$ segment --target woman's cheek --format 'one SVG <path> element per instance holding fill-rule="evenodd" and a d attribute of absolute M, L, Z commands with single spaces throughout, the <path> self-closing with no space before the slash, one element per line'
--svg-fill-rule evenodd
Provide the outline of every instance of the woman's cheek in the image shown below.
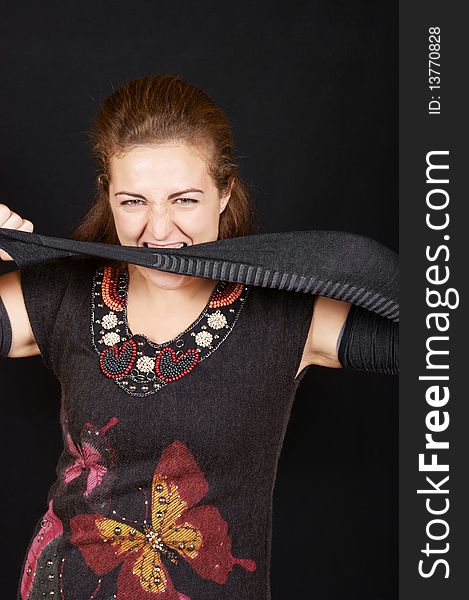
<path fill-rule="evenodd" d="M 207 210 L 205 211 L 201 211 L 196 214 L 194 213 L 186 215 L 183 221 L 180 221 L 180 228 L 193 239 L 194 243 L 199 243 L 205 241 L 217 239 L 219 220 L 219 215 L 212 210 Z"/>
<path fill-rule="evenodd" d="M 141 235 L 145 225 L 145 220 L 142 215 L 129 214 L 125 215 L 120 215 L 119 218 L 115 219 L 116 229 L 120 240 L 124 239 L 129 242 L 134 243 L 138 240 Z"/>

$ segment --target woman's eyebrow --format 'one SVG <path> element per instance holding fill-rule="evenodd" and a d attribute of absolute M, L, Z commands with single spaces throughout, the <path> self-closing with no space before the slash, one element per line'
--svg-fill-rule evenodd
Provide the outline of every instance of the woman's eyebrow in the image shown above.
<path fill-rule="evenodd" d="M 193 188 L 189 188 L 172 194 L 168 197 L 170 199 L 178 196 L 182 194 L 193 192 L 199 192 L 203 194 L 204 192 L 201 190 Z M 120 192 L 114 194 L 115 196 L 122 195 L 127 195 L 146 200 L 146 198 L 142 195 L 134 193 L 124 191 L 120 191 Z"/>
<path fill-rule="evenodd" d="M 180 195 L 183 194 L 193 192 L 199 192 L 203 194 L 204 192 L 201 190 L 193 188 L 189 188 L 182 191 L 171 194 L 168 198 L 170 199 Z"/>

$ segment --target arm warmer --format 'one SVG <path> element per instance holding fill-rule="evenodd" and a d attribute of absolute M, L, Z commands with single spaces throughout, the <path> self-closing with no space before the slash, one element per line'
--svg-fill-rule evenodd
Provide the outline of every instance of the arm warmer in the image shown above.
<path fill-rule="evenodd" d="M 338 340 L 338 359 L 343 368 L 390 374 L 399 374 L 399 357 L 398 353 L 399 337 L 398 324 L 360 307 L 352 304 Z"/>
<path fill-rule="evenodd" d="M 149 268 L 185 275 L 243 283 L 249 285 L 316 294 L 350 302 L 393 321 L 399 321 L 398 280 L 398 258 L 396 253 L 372 239 L 356 234 L 338 231 L 304 231 L 261 234 L 231 238 L 174 249 L 132 247 L 49 237 L 22 231 L 0 228 L 0 246 L 10 254 L 20 268 L 50 259 L 88 255 L 135 264 Z"/>
<path fill-rule="evenodd" d="M 1 297 L 0 298 L 0 358 L 6 358 L 11 348 L 12 336 L 11 323 L 7 312 Z"/>
<path fill-rule="evenodd" d="M 231 238 L 174 249 L 132 247 L 49 237 L 27 232 L 0 228 L 0 246 L 10 254 L 20 268 L 47 260 L 68 257 L 92 256 L 136 264 L 148 268 L 191 276 L 222 280 L 256 286 L 322 295 L 351 303 L 351 308 L 340 338 L 338 351 L 339 361 L 344 368 L 392 373 L 398 372 L 397 353 L 399 310 L 398 287 L 398 258 L 396 253 L 372 239 L 356 234 L 337 231 L 303 231 L 262 234 Z"/>

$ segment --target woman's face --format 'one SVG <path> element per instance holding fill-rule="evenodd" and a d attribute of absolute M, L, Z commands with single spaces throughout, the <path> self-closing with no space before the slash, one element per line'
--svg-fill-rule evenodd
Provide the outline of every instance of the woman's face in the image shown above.
<path fill-rule="evenodd" d="M 221 197 L 212 178 L 207 171 L 207 164 L 200 150 L 186 144 L 173 144 L 138 146 L 119 156 L 111 157 L 109 199 L 119 240 L 122 245 L 145 247 L 168 247 L 173 248 L 217 240 L 220 216 L 229 199 L 229 194 Z M 142 275 L 159 287 L 172 289 L 191 284 L 193 278 L 135 266 Z"/>

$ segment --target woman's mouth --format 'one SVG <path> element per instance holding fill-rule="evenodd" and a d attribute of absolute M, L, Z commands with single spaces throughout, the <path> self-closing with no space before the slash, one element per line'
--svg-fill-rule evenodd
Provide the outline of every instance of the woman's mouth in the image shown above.
<path fill-rule="evenodd" d="M 143 243 L 144 247 L 153 248 L 179 248 L 186 247 L 188 244 L 184 242 L 177 242 L 165 244 L 156 244 L 149 242 L 145 242 Z"/>

